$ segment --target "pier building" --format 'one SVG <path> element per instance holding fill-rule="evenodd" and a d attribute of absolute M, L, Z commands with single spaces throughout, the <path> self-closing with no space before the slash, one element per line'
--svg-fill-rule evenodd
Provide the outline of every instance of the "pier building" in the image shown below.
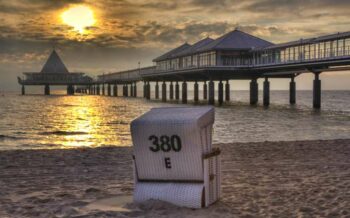
<path fill-rule="evenodd" d="M 65 65 L 55 50 L 53 50 L 45 64 L 40 72 L 27 72 L 23 73 L 25 78 L 18 77 L 18 83 L 23 86 L 21 91 L 22 95 L 25 95 L 25 86 L 45 86 L 44 91 L 45 95 L 50 95 L 50 86 L 56 85 L 63 86 L 61 85 L 67 86 L 67 95 L 74 95 L 75 91 L 75 86 L 85 86 L 89 87 L 93 80 L 91 77 L 85 75 L 85 73 L 77 72 L 69 72 Z"/>
<path fill-rule="evenodd" d="M 225 101 L 230 101 L 230 87 L 229 80 L 250 80 L 250 104 L 255 106 L 258 102 L 258 80 L 263 78 L 263 105 L 267 107 L 270 103 L 270 78 L 284 78 L 290 80 L 289 90 L 290 94 L 289 104 L 296 104 L 296 86 L 295 77 L 303 73 L 314 73 L 313 90 L 313 108 L 321 108 L 321 83 L 320 76 L 322 72 L 343 71 L 350 70 L 350 32 L 346 32 L 298 40 L 284 43 L 276 44 L 236 29 L 216 39 L 206 38 L 192 45 L 185 43 L 154 59 L 154 66 L 102 75 L 94 82 L 95 86 L 104 88 L 106 83 L 109 91 L 111 86 L 123 85 L 123 96 L 136 96 L 136 82 L 143 81 L 144 98 L 150 99 L 151 93 L 150 82 L 155 83 L 155 99 L 161 98 L 163 102 L 172 99 L 180 100 L 180 84 L 181 82 L 181 103 L 187 103 L 187 82 L 194 82 L 194 102 L 199 102 L 199 83 L 203 83 L 203 99 L 209 103 L 222 105 Z M 161 96 L 159 94 L 161 82 Z M 218 82 L 216 88 L 214 82 Z M 111 95 L 111 91 L 106 92 Z"/>

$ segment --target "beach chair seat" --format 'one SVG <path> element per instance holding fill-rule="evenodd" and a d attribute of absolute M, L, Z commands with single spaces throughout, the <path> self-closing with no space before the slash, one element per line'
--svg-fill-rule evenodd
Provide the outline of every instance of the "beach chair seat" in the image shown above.
<path fill-rule="evenodd" d="M 135 202 L 143 202 L 150 199 L 166 201 L 179 206 L 194 208 L 199 208 L 208 206 L 218 200 L 220 196 L 221 183 L 220 166 L 220 149 L 212 149 L 212 128 L 214 121 L 214 107 L 173 107 L 171 108 L 157 108 L 153 109 L 136 119 L 131 124 L 131 131 L 134 149 L 134 178 L 135 182 L 134 199 Z"/>

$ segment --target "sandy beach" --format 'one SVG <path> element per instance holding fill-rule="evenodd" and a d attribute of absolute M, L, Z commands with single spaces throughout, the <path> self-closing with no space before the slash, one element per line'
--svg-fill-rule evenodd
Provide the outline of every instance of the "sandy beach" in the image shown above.
<path fill-rule="evenodd" d="M 222 148 L 222 197 L 220 201 L 208 208 L 197 210 L 177 207 L 163 202 L 151 201 L 141 205 L 132 204 L 133 181 L 132 176 L 131 147 L 119 147 L 75 149 L 69 150 L 38 150 L 0 151 L 0 217 L 134 217 L 350 217 L 350 139 L 347 140 L 311 141 L 281 142 L 244 143 L 220 144 L 215 146 Z"/>

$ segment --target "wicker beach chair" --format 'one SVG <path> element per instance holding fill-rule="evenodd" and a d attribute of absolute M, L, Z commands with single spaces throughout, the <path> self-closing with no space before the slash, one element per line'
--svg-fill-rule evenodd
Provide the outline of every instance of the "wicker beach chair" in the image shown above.
<path fill-rule="evenodd" d="M 172 108 L 156 108 L 151 110 L 135 120 L 131 124 L 131 131 L 134 148 L 134 177 L 135 181 L 134 202 L 142 202 L 150 199 L 166 201 L 179 206 L 194 208 L 206 207 L 218 200 L 220 196 L 221 183 L 220 168 L 220 149 L 212 149 L 212 126 L 214 122 L 214 107 L 174 107 Z"/>

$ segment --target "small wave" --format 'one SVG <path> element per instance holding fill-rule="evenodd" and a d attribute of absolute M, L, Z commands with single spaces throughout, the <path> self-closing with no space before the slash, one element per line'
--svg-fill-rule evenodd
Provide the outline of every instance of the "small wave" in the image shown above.
<path fill-rule="evenodd" d="M 121 121 L 115 121 L 107 122 L 108 125 L 129 125 L 129 122 L 123 121 L 119 120 Z"/>
<path fill-rule="evenodd" d="M 51 132 L 43 132 L 39 134 L 44 135 L 81 135 L 90 134 L 86 132 L 74 131 L 53 131 Z"/>
<path fill-rule="evenodd" d="M 4 135 L 0 135 L 0 140 L 18 140 L 22 138 L 12 136 Z"/>

